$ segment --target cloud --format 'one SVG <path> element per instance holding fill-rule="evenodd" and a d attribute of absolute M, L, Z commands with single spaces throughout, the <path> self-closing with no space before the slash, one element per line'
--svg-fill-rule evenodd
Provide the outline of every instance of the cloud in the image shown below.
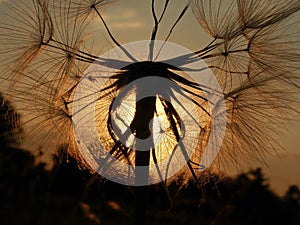
<path fill-rule="evenodd" d="M 142 27 L 144 23 L 140 20 L 142 19 L 138 17 L 138 14 L 136 10 L 132 8 L 120 8 L 118 7 L 104 14 L 104 18 L 111 28 L 120 29 L 136 29 Z"/>
<path fill-rule="evenodd" d="M 129 28 L 134 29 L 139 28 L 143 26 L 143 23 L 138 21 L 134 22 L 115 22 L 110 25 L 110 27 L 118 29 L 127 29 Z"/>
<path fill-rule="evenodd" d="M 109 21 L 124 20 L 124 19 L 127 20 L 137 19 L 137 13 L 135 9 L 131 8 L 121 8 L 117 7 L 112 10 L 109 11 L 109 13 L 107 12 L 104 13 L 104 18 Z"/>

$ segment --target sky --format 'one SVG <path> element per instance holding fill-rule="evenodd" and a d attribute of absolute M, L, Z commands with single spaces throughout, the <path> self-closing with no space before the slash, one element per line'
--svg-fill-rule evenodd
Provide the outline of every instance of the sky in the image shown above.
<path fill-rule="evenodd" d="M 148 40 L 150 39 L 153 27 L 153 20 L 151 12 L 151 1 L 147 0 L 145 1 L 131 0 L 121 1 L 116 1 L 109 4 L 103 9 L 103 15 L 114 35 L 121 44 L 142 40 Z M 186 14 L 175 29 L 169 40 L 170 41 L 178 44 L 192 50 L 200 48 L 210 40 L 206 34 L 202 30 L 190 9 Z M 176 20 L 185 6 L 187 1 L 170 1 L 169 7 L 161 24 L 157 35 L 157 39 L 164 40 Z M 159 0 L 156 5 L 158 16 L 160 14 L 164 1 Z M 96 32 L 102 27 L 103 27 L 100 22 L 95 27 Z M 187 29 L 191 27 L 194 29 Z"/>
<path fill-rule="evenodd" d="M 150 38 L 153 26 L 153 19 L 151 15 L 151 0 L 121 0 L 113 2 L 105 7 L 103 15 L 106 21 L 114 35 L 121 44 L 142 40 L 146 40 Z M 282 151 L 278 152 L 278 155 L 269 156 L 266 160 L 268 167 L 264 169 L 266 176 L 270 178 L 271 186 L 276 191 L 281 194 L 285 191 L 288 185 L 295 184 L 300 185 L 300 115 L 291 124 L 284 134 L 280 135 L 279 143 L 283 146 Z M 189 10 L 182 20 L 175 29 L 169 41 L 173 42 L 192 50 L 200 49 L 209 41 L 208 37 L 203 31 L 190 10 Z M 157 39 L 164 39 L 168 34 L 171 27 L 185 5 L 186 1 L 170 1 L 170 6 L 160 27 Z M 103 27 L 100 21 L 95 23 L 92 32 L 103 32 Z M 253 168 L 263 165 L 257 164 L 243 166 L 245 168 L 240 168 L 233 173 L 247 170 L 249 168 Z M 161 11 L 164 0 L 159 0 L 156 7 L 159 13 Z M 99 40 L 107 40 L 110 38 L 106 35 L 99 35 Z M 103 51 L 110 49 L 112 46 L 108 46 Z M 1 68 L 6 65 L 0 65 Z"/>

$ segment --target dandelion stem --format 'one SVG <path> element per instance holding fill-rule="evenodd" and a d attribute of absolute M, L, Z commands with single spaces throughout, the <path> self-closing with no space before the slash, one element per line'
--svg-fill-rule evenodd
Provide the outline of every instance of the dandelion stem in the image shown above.
<path fill-rule="evenodd" d="M 126 56 L 134 62 L 137 62 L 137 60 L 118 42 L 112 34 L 109 28 L 104 19 L 98 10 L 95 5 L 92 5 L 91 8 L 94 9 L 97 14 L 101 20 L 109 36 L 112 40 L 126 55 Z"/>
<path fill-rule="evenodd" d="M 183 17 L 185 14 L 190 5 L 190 1 L 191 2 L 190 0 L 187 5 L 186 5 L 177 19 L 171 28 L 169 32 L 169 33 L 165 39 L 164 43 L 163 44 L 158 52 L 157 57 L 156 55 L 156 59 L 157 59 L 162 49 L 167 41 L 168 41 L 176 26 Z"/>
<path fill-rule="evenodd" d="M 173 31 L 181 19 L 182 19 L 190 5 L 190 1 L 184 8 L 179 16 L 171 28 L 168 35 L 165 40 L 165 42 L 167 42 L 173 32 Z"/>
<path fill-rule="evenodd" d="M 157 31 L 158 33 L 159 22 L 156 15 L 155 8 L 155 0 L 152 0 L 152 13 L 154 21 L 154 27 L 152 32 L 150 45 L 149 60 L 152 61 L 153 59 L 153 54 L 154 44 L 154 40 L 156 39 Z"/>
<path fill-rule="evenodd" d="M 161 22 L 163 18 L 168 7 L 169 1 L 170 0 L 166 0 L 165 3 L 165 5 L 162 13 L 160 18 L 159 19 L 159 24 Z"/>
<path fill-rule="evenodd" d="M 134 225 L 146 225 L 146 207 L 147 197 L 148 187 L 146 186 L 143 186 L 139 187 L 135 187 L 135 206 L 134 221 Z"/>
<path fill-rule="evenodd" d="M 135 205 L 134 225 L 144 225 L 146 221 L 147 196 L 148 192 L 148 186 L 138 186 L 142 183 L 148 183 L 149 175 L 150 153 L 151 146 L 142 146 L 136 146 L 135 165 L 139 167 L 138 169 L 135 169 L 135 181 L 137 186 L 135 187 L 135 194 L 136 198 Z M 148 97 L 150 98 L 145 98 L 140 101 L 136 103 L 136 110 L 135 115 L 130 127 L 135 134 L 137 138 L 141 139 L 145 139 L 149 137 L 152 138 L 152 133 L 149 129 L 149 122 L 153 119 L 155 111 L 156 103 L 156 97 Z M 139 150 L 143 149 L 145 148 L 150 150 L 144 151 Z M 137 87 L 137 95 L 139 95 L 139 90 Z"/>
<path fill-rule="evenodd" d="M 68 50 L 58 46 L 53 45 L 49 43 L 42 43 L 42 45 L 56 49 L 60 50 L 68 54 L 68 53 L 72 55 L 72 56 L 76 56 L 76 59 L 86 62 L 93 63 L 94 61 L 93 59 L 86 57 L 72 51 L 72 52 Z M 75 52 L 75 50 L 71 48 L 73 47 L 70 47 L 71 49 L 69 50 L 74 50 Z"/>
<path fill-rule="evenodd" d="M 227 56 L 228 54 L 242 52 L 248 52 L 248 49 L 238 49 L 240 50 L 226 51 L 228 52 L 215 53 L 203 56 L 202 55 L 202 59 L 206 59 L 220 56 L 224 55 L 222 56 Z"/>
<path fill-rule="evenodd" d="M 51 41 L 53 41 L 53 42 L 58 44 L 61 45 L 62 45 L 68 48 L 72 48 L 74 51 L 75 49 L 68 45 L 62 42 L 56 40 L 52 38 Z M 78 52 L 90 57 L 96 59 L 100 58 L 99 57 L 91 54 L 89 53 L 83 52 L 85 51 L 77 50 Z"/>

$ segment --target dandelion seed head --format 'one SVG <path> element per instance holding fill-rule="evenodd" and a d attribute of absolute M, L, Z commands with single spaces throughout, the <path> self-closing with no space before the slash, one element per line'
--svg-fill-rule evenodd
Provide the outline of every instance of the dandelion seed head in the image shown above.
<path fill-rule="evenodd" d="M 14 64 L 14 71 L 21 71 L 25 69 L 39 53 L 43 48 L 43 44 L 47 43 L 51 40 L 53 33 L 53 25 L 48 10 L 48 3 L 37 0 L 28 1 L 32 4 L 24 2 L 9 1 L 4 3 L 5 16 L 4 21 L 1 25 L 0 29 L 1 35 L 0 41 L 1 45 L 0 53 L 6 56 L 4 60 L 8 63 Z"/>
<path fill-rule="evenodd" d="M 21 125 L 26 133 L 27 145 L 51 154 L 58 148 L 65 147 L 76 157 L 81 164 L 91 169 L 78 150 L 73 130 L 72 104 L 77 86 L 81 84 L 86 69 L 93 63 L 114 66 L 130 62 L 130 66 L 124 67 L 116 73 L 105 83 L 95 91 L 97 97 L 95 118 L 97 134 L 100 140 L 117 160 L 126 164 L 135 164 L 136 150 L 128 147 L 139 131 L 136 126 L 126 143 L 121 143 L 111 124 L 116 124 L 121 133 L 126 132 L 126 128 L 133 127 L 133 122 L 137 114 L 136 95 L 138 88 L 133 88 L 117 102 L 117 97 L 130 83 L 150 73 L 164 77 L 178 85 L 189 98 L 190 103 L 196 108 L 197 124 L 201 127 L 199 136 L 192 141 L 193 130 L 184 131 L 180 122 L 178 105 L 172 104 L 160 95 L 150 99 L 154 102 L 152 129 L 154 136 L 156 158 L 152 155 L 149 164 L 154 165 L 169 158 L 178 142 L 178 136 L 185 134 L 197 148 L 190 158 L 188 164 L 166 182 L 177 181 L 187 185 L 191 179 L 201 180 L 203 174 L 201 160 L 210 139 L 217 139 L 221 132 L 213 133 L 214 128 L 222 127 L 222 121 L 215 120 L 211 115 L 215 110 L 218 114 L 226 113 L 227 128 L 223 144 L 212 166 L 204 172 L 209 173 L 216 169 L 223 169 L 229 164 L 237 165 L 253 160 L 263 161 L 266 155 L 275 150 L 280 150 L 277 137 L 293 116 L 299 114 L 297 94 L 300 86 L 299 81 L 300 42 L 299 18 L 300 3 L 296 0 L 279 1 L 255 0 L 244 1 L 240 0 L 194 0 L 191 6 L 195 17 L 205 32 L 210 35 L 211 43 L 196 50 L 195 57 L 184 55 L 176 60 L 188 69 L 189 63 L 204 59 L 206 64 L 201 70 L 211 70 L 222 90 L 219 94 L 202 84 L 198 86 L 182 71 L 169 65 L 165 62 L 159 66 L 150 60 L 155 61 L 155 54 L 149 54 L 149 61 L 140 61 L 132 56 L 129 49 L 124 49 L 115 38 L 101 15 L 103 8 L 113 1 L 103 0 L 83 0 L 51 1 L 31 0 L 30 4 L 15 1 L 6 3 L 7 9 L 15 13 L 7 16 L 8 20 L 0 24 L 0 55 L 13 66 L 6 70 L 4 78 L 14 84 L 6 96 L 11 96 L 21 117 Z M 92 15 L 99 16 L 114 44 L 120 47 L 125 58 L 124 62 L 95 56 L 93 49 L 86 50 L 85 44 L 90 41 L 87 37 Z M 211 93 L 223 95 L 226 106 L 225 112 L 218 112 L 218 102 L 213 107 L 205 96 Z M 185 12 L 186 7 L 170 31 L 170 35 Z M 106 71 L 96 71 L 99 77 L 104 76 Z M 90 73 L 89 82 L 96 82 Z M 104 43 L 96 43 L 98 49 Z M 156 20 L 157 27 L 161 20 Z M 112 108 L 114 102 L 118 107 Z M 119 170 L 111 172 L 117 174 Z M 110 168 L 108 163 L 106 169 Z"/>

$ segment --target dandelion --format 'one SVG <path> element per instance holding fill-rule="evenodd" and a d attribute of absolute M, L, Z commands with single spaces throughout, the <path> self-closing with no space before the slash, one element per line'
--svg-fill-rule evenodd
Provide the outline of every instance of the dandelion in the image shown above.
<path fill-rule="evenodd" d="M 29 65 L 43 47 L 43 43 L 48 43 L 52 37 L 53 29 L 53 25 L 47 7 L 48 7 L 46 2 L 38 1 L 31 1 L 31 4 L 28 5 L 24 2 L 13 3 L 7 4 L 7 20 L 1 24 L 1 47 L 2 45 L 0 52 L 6 56 L 5 63 L 10 63 L 15 62 L 15 71 L 22 71 Z M 15 12 L 15 16 L 10 16 L 8 12 Z"/>
<path fill-rule="evenodd" d="M 141 60 L 140 56 L 144 54 L 140 49 L 130 49 L 130 45 L 122 45 L 110 29 L 103 16 L 102 9 L 113 1 L 105 0 L 96 1 L 78 0 L 56 1 L 48 0 L 33 0 L 28 4 L 17 1 L 6 3 L 9 21 L 0 25 L 0 55 L 11 65 L 2 77 L 14 85 L 7 94 L 13 98 L 21 113 L 21 118 L 26 131 L 29 145 L 39 146 L 40 151 L 45 152 L 55 149 L 62 145 L 67 145 L 81 164 L 96 172 L 110 173 L 120 177 L 130 178 L 130 172 L 139 177 L 134 167 L 154 165 L 155 173 L 148 169 L 139 174 L 147 181 L 157 175 L 167 190 L 168 183 L 174 180 L 184 185 L 190 180 L 200 181 L 204 170 L 223 168 L 230 162 L 237 165 L 253 159 L 263 160 L 265 155 L 278 148 L 276 137 L 294 115 L 298 114 L 297 107 L 299 103 L 296 95 L 299 91 L 300 31 L 298 26 L 300 5 L 299 1 L 293 0 L 282 1 L 198 0 L 189 1 L 181 11 L 162 44 L 156 48 L 158 42 L 156 38 L 169 6 L 169 1 L 165 0 L 160 14 L 158 14 L 153 0 L 151 11 L 154 23 L 148 47 L 149 53 L 146 60 Z M 205 46 L 197 48 L 193 54 L 185 54 L 160 61 L 169 40 L 177 25 L 190 8 L 205 33 L 209 35 L 211 42 Z M 91 43 L 104 48 L 105 43 L 97 43 L 97 39 L 89 39 L 88 32 L 95 19 L 100 21 L 113 44 L 119 48 L 121 57 L 117 59 L 112 56 L 98 57 L 96 52 L 87 50 Z M 164 91 L 157 91 L 154 95 L 135 102 L 144 87 L 136 86 L 130 87 L 131 83 L 150 76 L 163 78 L 174 84 L 166 87 Z M 96 135 L 105 151 L 99 148 L 90 136 L 85 137 L 91 142 L 86 151 L 86 158 L 79 149 L 81 140 L 73 133 L 73 127 L 78 126 L 88 129 L 88 124 L 76 123 L 79 114 L 82 121 L 94 120 Z M 210 141 L 217 141 L 222 132 L 217 132 L 223 122 L 215 119 L 215 115 L 226 115 L 226 130 L 224 140 L 219 152 L 210 168 L 206 168 L 203 159 Z M 203 72 L 212 72 L 221 91 L 213 89 L 202 83 L 197 83 L 188 76 L 188 71 L 198 72 L 198 77 Z M 136 224 L 144 224 L 143 196 L 146 189 L 136 188 L 140 206 L 136 213 Z M 86 80 L 88 85 L 79 98 L 85 102 L 78 112 L 72 107 L 77 100 L 76 91 Z M 178 170 L 175 176 L 168 177 L 170 168 L 175 167 L 172 161 L 179 162 L 177 151 L 186 161 L 186 165 Z M 190 113 L 195 109 L 197 126 L 191 127 L 181 116 L 183 112 Z M 134 144 L 134 137 L 141 139 L 150 139 L 147 151 L 139 151 Z M 116 161 L 128 166 L 129 170 L 115 169 L 112 162 L 106 156 L 108 152 Z M 180 140 L 184 135 L 195 148 L 193 154 L 189 155 L 186 146 L 181 144 Z M 222 96 L 226 109 L 219 111 L 221 102 L 211 102 L 207 95 Z M 188 66 L 199 61 L 206 61 L 202 68 L 195 71 Z M 100 66 L 106 70 L 89 69 L 92 64 Z M 90 115 L 89 106 L 95 104 L 95 114 Z M 159 166 L 165 160 L 169 161 L 163 171 Z M 191 108 L 182 107 L 184 102 L 190 102 Z M 178 66 L 171 65 L 172 60 L 177 62 Z M 195 127 L 199 127 L 199 133 L 195 132 Z M 88 162 L 97 163 L 95 167 Z M 97 96 L 93 101 L 90 96 Z M 149 86 L 155 90 L 157 86 Z M 179 95 L 185 100 L 180 101 Z M 121 140 L 125 135 L 126 141 Z"/>

